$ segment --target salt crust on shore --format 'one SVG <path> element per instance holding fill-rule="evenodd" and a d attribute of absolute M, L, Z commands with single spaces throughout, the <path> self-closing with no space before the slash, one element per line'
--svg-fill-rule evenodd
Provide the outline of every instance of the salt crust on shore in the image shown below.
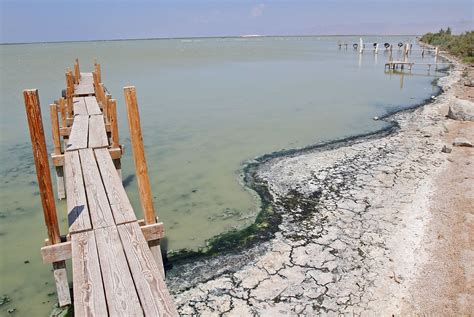
<path fill-rule="evenodd" d="M 186 271 L 180 278 L 173 277 L 168 281 L 181 315 L 271 316 L 286 315 L 334 315 L 343 313 L 369 315 L 415 312 L 413 289 L 420 271 L 430 258 L 429 250 L 422 243 L 432 216 L 429 211 L 430 197 L 436 191 L 434 179 L 448 167 L 447 154 L 441 152 L 443 137 L 447 132 L 444 109 L 455 99 L 454 94 L 449 88 L 461 79 L 460 65 L 438 82 L 445 91 L 436 101 L 412 111 L 401 112 L 388 118 L 399 123 L 399 130 L 379 138 L 362 138 L 340 147 L 327 150 L 317 149 L 300 154 L 272 159 L 259 167 L 258 178 L 269 186 L 273 199 L 273 208 L 282 215 L 283 220 L 274 239 L 251 248 L 244 253 L 220 256 L 191 263 L 179 269 Z"/>

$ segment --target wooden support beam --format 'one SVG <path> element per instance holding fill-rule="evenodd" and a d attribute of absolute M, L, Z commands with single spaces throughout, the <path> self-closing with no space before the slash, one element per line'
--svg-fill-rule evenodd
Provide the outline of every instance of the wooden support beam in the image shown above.
<path fill-rule="evenodd" d="M 68 242 L 64 242 L 52 245 L 47 245 L 41 248 L 41 254 L 43 261 L 45 264 L 63 261 L 71 258 L 72 254 L 71 245 L 71 241 L 66 241 Z"/>
<path fill-rule="evenodd" d="M 164 226 L 162 222 L 158 222 L 160 223 L 148 224 L 150 225 L 144 225 L 140 227 L 144 236 L 147 241 L 151 241 L 160 240 L 164 237 Z"/>
<path fill-rule="evenodd" d="M 117 160 L 121 158 L 123 154 L 123 147 L 120 146 L 119 148 L 109 148 L 108 150 L 110 155 L 113 160 Z M 55 155 L 54 153 L 50 155 L 54 166 L 63 166 L 64 164 L 64 154 Z"/>
<path fill-rule="evenodd" d="M 119 135 L 117 119 L 116 100 L 114 99 L 110 99 L 109 102 L 108 107 L 111 130 L 111 147 L 114 148 L 118 148 L 119 146 Z"/>
<path fill-rule="evenodd" d="M 23 90 L 25 106 L 28 120 L 29 128 L 37 174 L 38 183 L 43 209 L 44 217 L 48 233 L 48 238 L 52 244 L 60 243 L 60 234 L 54 200 L 51 178 L 48 161 L 48 157 L 43 126 L 38 91 L 37 89 Z"/>
<path fill-rule="evenodd" d="M 64 128 L 60 128 L 60 135 L 64 137 L 65 136 L 69 136 L 69 135 L 71 132 L 72 127 L 66 127 Z"/>

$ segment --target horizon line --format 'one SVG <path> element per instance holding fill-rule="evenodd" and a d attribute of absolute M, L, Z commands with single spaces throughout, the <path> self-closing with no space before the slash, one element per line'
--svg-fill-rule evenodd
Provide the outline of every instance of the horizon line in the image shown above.
<path fill-rule="evenodd" d="M 204 39 L 227 38 L 242 38 L 247 39 L 279 37 L 333 37 L 356 36 L 385 36 L 389 37 L 402 36 L 419 36 L 422 34 L 327 34 L 323 35 L 319 34 L 291 35 L 256 35 L 248 36 L 246 33 L 241 35 L 210 36 L 200 36 L 166 37 L 133 38 L 125 38 L 103 39 L 70 40 L 58 41 L 51 41 L 19 42 L 10 42 L 0 43 L 0 45 L 20 45 L 43 44 L 52 44 L 73 43 L 92 42 L 135 41 L 167 40 L 180 39 Z"/>

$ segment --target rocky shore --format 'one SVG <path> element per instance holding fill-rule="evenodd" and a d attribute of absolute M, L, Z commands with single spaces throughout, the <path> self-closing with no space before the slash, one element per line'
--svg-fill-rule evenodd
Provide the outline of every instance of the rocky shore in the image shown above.
<path fill-rule="evenodd" d="M 384 119 L 392 124 L 392 128 L 378 133 L 321 146 L 270 159 L 259 165 L 253 176 L 255 184 L 266 187 L 270 204 L 269 209 L 278 218 L 271 239 L 257 243 L 241 252 L 226 252 L 221 255 L 194 260 L 180 265 L 178 275 L 170 275 L 167 282 L 173 293 L 181 315 L 272 316 L 280 315 L 357 314 L 424 314 L 428 313 L 468 314 L 474 311 L 474 273 L 472 267 L 474 260 L 473 234 L 474 230 L 474 147 L 451 146 L 456 137 L 473 141 L 474 122 L 453 120 L 446 117 L 449 108 L 462 91 L 464 99 L 472 99 L 472 88 L 461 87 L 466 73 L 463 65 L 456 62 L 449 75 L 438 81 L 443 93 L 422 107 L 397 113 Z"/>

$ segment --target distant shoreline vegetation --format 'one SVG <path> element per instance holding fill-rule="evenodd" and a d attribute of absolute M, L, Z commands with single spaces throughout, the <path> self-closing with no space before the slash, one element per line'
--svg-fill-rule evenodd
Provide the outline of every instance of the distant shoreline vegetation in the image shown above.
<path fill-rule="evenodd" d="M 474 64 L 474 31 L 468 31 L 464 33 L 457 35 L 451 34 L 451 29 L 448 27 L 446 30 L 442 29 L 436 33 L 426 33 L 421 37 L 421 41 L 434 46 L 438 46 L 443 49 L 448 51 L 451 54 L 461 59 L 465 62 L 470 64 Z"/>

